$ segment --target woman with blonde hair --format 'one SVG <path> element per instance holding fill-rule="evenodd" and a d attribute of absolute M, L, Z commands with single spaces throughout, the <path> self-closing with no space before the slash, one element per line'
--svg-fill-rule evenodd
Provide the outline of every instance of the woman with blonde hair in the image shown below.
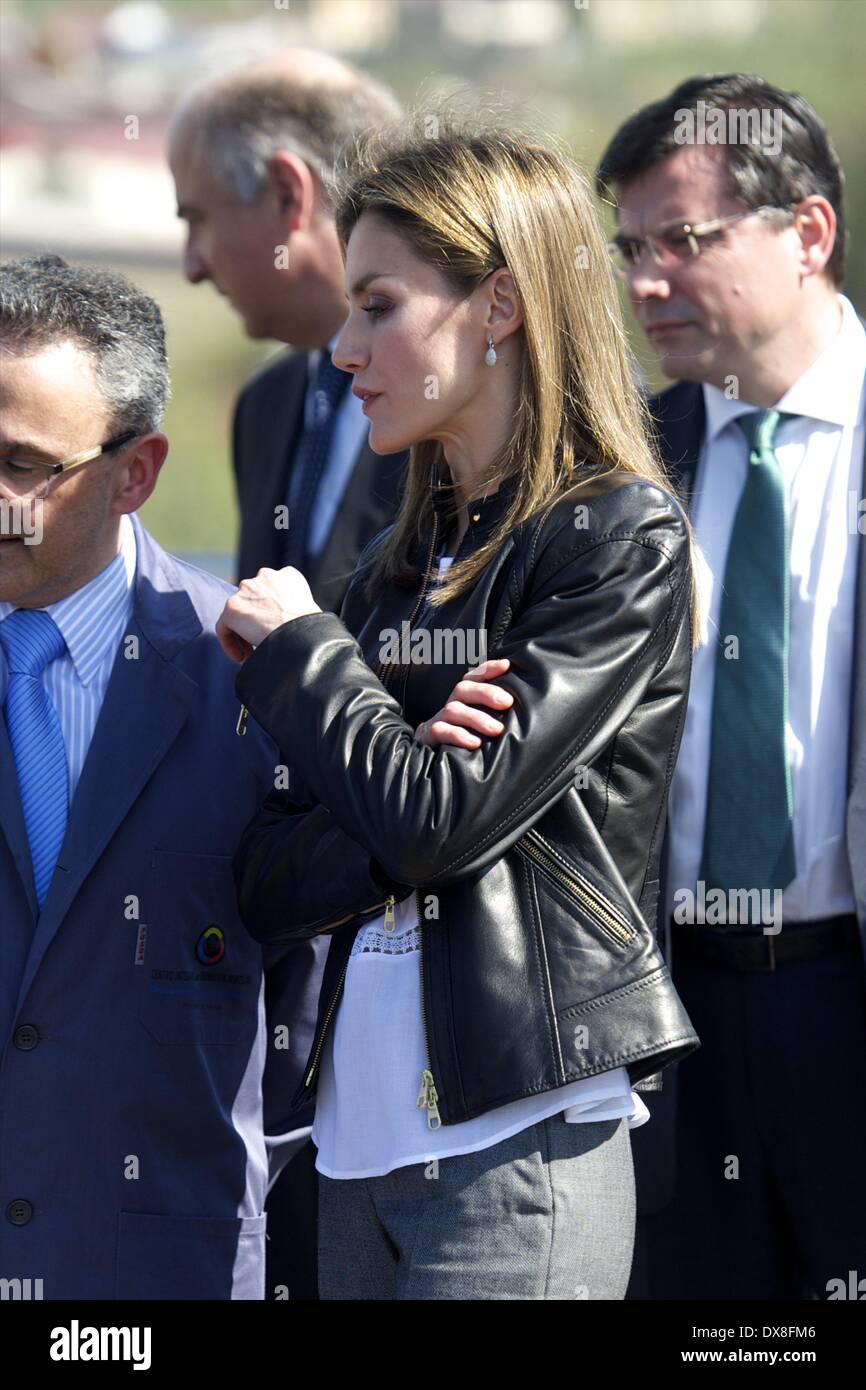
<path fill-rule="evenodd" d="M 658 1073 L 699 1046 L 654 938 L 664 811 L 685 708 L 691 656 L 690 528 L 651 450 L 630 368 L 615 285 L 587 181 L 565 155 L 527 135 L 438 113 L 371 139 L 352 156 L 336 209 L 350 311 L 332 356 L 363 400 L 376 454 L 412 450 L 399 515 L 362 553 L 339 617 L 319 610 L 299 570 L 262 571 L 229 600 L 217 632 L 241 668 L 238 697 L 281 747 L 291 770 L 289 790 L 275 792 L 245 832 L 234 863 L 243 918 L 257 941 L 285 944 L 331 933 L 313 1047 L 295 1101 L 317 1094 L 321 1297 L 351 1299 L 623 1299 L 630 1274 L 636 1205 L 629 1129 L 649 1114 L 635 1087 L 656 1089 Z"/>

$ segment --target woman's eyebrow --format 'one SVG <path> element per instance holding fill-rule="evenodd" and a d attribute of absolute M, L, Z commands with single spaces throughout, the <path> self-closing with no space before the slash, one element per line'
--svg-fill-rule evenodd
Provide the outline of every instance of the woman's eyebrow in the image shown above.
<path fill-rule="evenodd" d="M 358 295 L 374 280 L 380 278 L 398 278 L 393 273 L 373 271 L 359 278 L 351 290 L 351 295 Z"/>

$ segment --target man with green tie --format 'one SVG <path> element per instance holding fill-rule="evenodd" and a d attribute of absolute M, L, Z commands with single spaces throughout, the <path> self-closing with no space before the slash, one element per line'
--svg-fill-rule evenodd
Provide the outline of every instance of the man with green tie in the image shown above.
<path fill-rule="evenodd" d="M 861 1177 L 866 1151 L 866 634 L 866 481 L 864 477 L 866 330 L 842 293 L 846 240 L 841 167 L 822 122 L 804 98 L 748 75 L 692 78 L 622 124 L 596 171 L 599 191 L 615 200 L 617 229 L 609 248 L 635 312 L 673 386 L 650 402 L 663 457 L 689 505 L 697 543 L 702 637 L 694 658 L 689 706 L 672 787 L 659 917 L 675 982 L 702 1042 L 701 1051 L 667 1076 L 635 1146 L 639 1223 L 629 1297 L 832 1298 L 866 1262 L 866 1214 Z"/>

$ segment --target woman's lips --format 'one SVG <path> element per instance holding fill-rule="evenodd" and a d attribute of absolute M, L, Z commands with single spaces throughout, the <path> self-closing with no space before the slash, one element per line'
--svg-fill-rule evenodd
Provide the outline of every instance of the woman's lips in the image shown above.
<path fill-rule="evenodd" d="M 380 397 L 381 393 L 367 395 L 362 404 L 362 413 L 367 414 L 370 408 Z"/>

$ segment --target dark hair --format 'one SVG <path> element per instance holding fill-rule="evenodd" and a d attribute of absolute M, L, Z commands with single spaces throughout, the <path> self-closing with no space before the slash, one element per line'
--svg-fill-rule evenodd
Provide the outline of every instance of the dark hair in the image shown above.
<path fill-rule="evenodd" d="M 130 430 L 143 434 L 160 427 L 170 391 L 163 319 L 156 302 L 122 276 L 102 268 L 71 266 L 59 255 L 47 254 L 0 264 L 0 335 L 5 347 L 25 352 L 70 339 L 92 356 L 98 381 L 110 410 L 112 432 Z"/>
<path fill-rule="evenodd" d="M 698 102 L 727 112 L 739 108 L 779 111 L 781 123 L 781 147 L 777 154 L 768 151 L 757 136 L 722 144 L 729 181 L 729 195 L 752 209 L 764 205 L 788 207 L 815 193 L 824 196 L 834 208 L 838 224 L 835 244 L 825 271 L 837 287 L 843 283 L 846 240 L 844 205 L 844 175 L 839 158 L 816 111 L 800 94 L 775 87 L 758 76 L 741 74 L 695 76 L 678 85 L 669 95 L 640 109 L 619 127 L 602 156 L 596 172 L 596 189 L 606 197 L 682 147 L 675 131 L 685 109 L 696 110 Z"/>

